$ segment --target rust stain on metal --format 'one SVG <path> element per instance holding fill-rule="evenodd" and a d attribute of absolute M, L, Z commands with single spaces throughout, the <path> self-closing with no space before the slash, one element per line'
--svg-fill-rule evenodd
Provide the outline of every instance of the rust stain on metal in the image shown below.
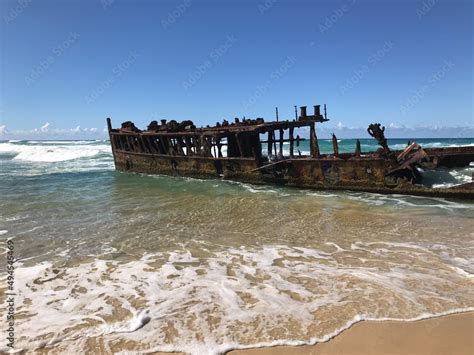
<path fill-rule="evenodd" d="M 109 117 L 107 123 L 116 169 L 120 171 L 184 176 L 202 178 L 218 178 L 260 184 L 279 184 L 306 188 L 360 191 L 474 199 L 474 190 L 472 182 L 449 189 L 435 189 L 420 185 L 422 178 L 419 168 L 432 169 L 441 166 L 449 168 L 467 166 L 474 158 L 474 147 L 424 149 L 416 143 L 411 143 L 401 153 L 390 150 L 384 133 L 385 129 L 380 123 L 371 124 L 367 131 L 382 146 L 377 152 L 363 153 L 357 139 L 354 153 L 339 153 L 337 137 L 333 134 L 333 154 L 321 154 L 316 133 L 316 124 L 328 121 L 320 112 L 320 105 L 315 105 L 313 115 L 307 115 L 306 106 L 300 107 L 300 115 L 293 120 L 280 120 L 267 122 L 262 118 L 218 122 L 213 127 L 197 128 L 192 121 L 152 121 L 145 130 L 140 130 L 130 121 L 123 122 L 120 128 L 114 130 Z M 295 134 L 295 128 L 309 130 L 310 155 L 303 155 L 300 150 L 300 142 L 306 140 Z M 283 150 L 284 144 L 289 144 L 288 155 Z"/>

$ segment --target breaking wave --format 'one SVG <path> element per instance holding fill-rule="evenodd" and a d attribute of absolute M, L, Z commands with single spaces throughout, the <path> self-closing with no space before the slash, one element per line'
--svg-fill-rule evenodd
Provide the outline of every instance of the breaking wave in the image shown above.
<path fill-rule="evenodd" d="M 111 149 L 109 144 L 98 144 L 95 142 L 41 142 L 30 141 L 26 144 L 21 144 L 8 142 L 0 144 L 0 154 L 9 154 L 14 155 L 13 159 L 17 160 L 35 162 L 59 162 L 83 158 L 88 158 L 96 156 L 100 154 L 111 154 Z"/>

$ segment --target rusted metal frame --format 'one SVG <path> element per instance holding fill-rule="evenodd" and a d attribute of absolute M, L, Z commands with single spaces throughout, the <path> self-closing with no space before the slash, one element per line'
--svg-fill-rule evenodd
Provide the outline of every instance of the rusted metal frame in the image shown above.
<path fill-rule="evenodd" d="M 161 137 L 155 136 L 151 136 L 152 139 L 155 143 L 159 154 L 163 154 L 167 152 L 166 146 L 165 145 Z"/>
<path fill-rule="evenodd" d="M 415 141 L 408 146 L 399 154 L 397 156 L 397 160 L 400 161 L 404 160 L 408 154 L 409 155 L 413 150 L 417 149 L 421 148 L 420 147 Z"/>
<path fill-rule="evenodd" d="M 252 145 L 251 144 L 252 154 L 255 160 L 259 159 L 260 156 L 261 158 L 261 146 L 258 133 L 253 133 L 257 135 L 256 136 L 250 138 L 253 138 L 251 139 Z M 255 138 L 257 139 L 254 139 Z"/>
<path fill-rule="evenodd" d="M 212 144 L 209 144 L 209 140 L 207 135 L 202 134 L 200 138 L 201 138 L 202 145 L 201 148 L 201 156 L 208 157 L 212 157 L 211 148 L 212 150 Z"/>
<path fill-rule="evenodd" d="M 134 146 L 132 141 L 131 143 L 131 139 L 134 139 L 128 135 L 126 135 L 125 138 L 127 147 L 129 151 L 135 151 Z"/>
<path fill-rule="evenodd" d="M 199 135 L 195 135 L 194 134 L 193 139 L 195 146 L 196 152 L 195 150 L 196 155 L 201 156 L 202 154 L 201 149 L 202 151 L 202 147 L 201 136 Z"/>
<path fill-rule="evenodd" d="M 139 135 L 137 136 L 133 138 L 132 137 L 132 141 L 134 145 L 134 150 L 139 151 L 144 151 L 144 150 L 140 143 L 140 137 Z"/>
<path fill-rule="evenodd" d="M 222 134 L 224 135 L 230 133 L 259 131 L 263 133 L 268 131 L 272 131 L 276 129 L 287 129 L 291 127 L 296 128 L 305 127 L 320 121 L 316 120 L 307 120 L 305 121 L 290 121 L 270 122 L 257 125 L 252 125 L 246 126 L 244 125 L 230 126 L 225 129 L 220 128 L 208 128 L 194 129 L 190 131 L 166 132 L 155 131 L 151 132 L 145 131 L 139 132 L 129 131 L 131 132 L 120 131 L 112 132 L 117 135 L 134 136 L 140 135 L 167 136 L 175 136 L 175 134 L 192 136 L 198 134 Z"/>
<path fill-rule="evenodd" d="M 257 170 L 262 170 L 269 167 L 279 165 L 288 161 L 288 159 L 284 159 L 286 160 L 281 160 L 264 165 L 251 170 L 250 171 L 250 172 L 259 171 Z"/>
<path fill-rule="evenodd" d="M 188 154 L 185 154 L 183 147 L 182 137 L 178 136 L 175 137 L 176 144 L 178 155 L 181 155 L 184 156 Z"/>
<path fill-rule="evenodd" d="M 151 150 L 144 140 L 142 135 L 139 135 L 137 139 L 138 139 L 138 143 L 141 149 L 146 152 L 151 152 Z"/>
<path fill-rule="evenodd" d="M 120 146 L 119 146 L 117 137 L 112 133 L 109 132 L 109 137 L 111 138 L 109 138 L 112 144 L 112 150 L 116 149 L 120 149 Z"/>
<path fill-rule="evenodd" d="M 173 143 L 173 149 L 175 153 L 175 155 L 180 156 L 184 156 L 184 152 L 182 153 L 180 149 L 179 142 L 177 141 L 179 141 L 177 137 L 172 137 L 171 140 Z"/>
<path fill-rule="evenodd" d="M 206 159 L 210 160 L 214 159 L 213 157 L 191 156 L 172 156 L 165 154 L 155 154 L 151 153 L 135 152 L 123 151 L 117 150 L 117 153 L 125 154 L 129 154 L 139 156 L 144 156 L 155 157 L 172 159 L 176 158 L 187 159 Z M 225 157 L 222 159 L 232 161 L 249 161 L 253 162 L 256 160 L 252 157 Z"/>
<path fill-rule="evenodd" d="M 194 155 L 194 153 L 192 149 L 191 138 L 186 136 L 185 135 L 184 140 L 186 148 L 186 152 L 188 156 L 190 156 Z"/>
<path fill-rule="evenodd" d="M 222 150 L 222 146 L 221 141 L 222 137 L 218 136 L 216 136 L 216 145 L 218 152 L 218 158 L 222 158 L 223 157 Z"/>
<path fill-rule="evenodd" d="M 283 143 L 284 135 L 284 131 L 285 130 L 281 129 L 279 131 L 279 155 L 282 156 L 283 156 Z"/>
<path fill-rule="evenodd" d="M 274 149 L 274 155 L 277 156 L 276 138 L 275 131 L 276 130 L 272 130 L 272 137 Z"/>
<path fill-rule="evenodd" d="M 317 135 L 316 137 L 315 125 L 316 124 L 312 123 L 310 125 L 310 148 L 311 156 L 314 158 L 320 158 L 320 152 L 318 144 Z"/>
<path fill-rule="evenodd" d="M 356 147 L 354 155 L 356 157 L 360 157 L 361 155 L 361 146 L 360 141 L 358 138 L 356 141 Z"/>
<path fill-rule="evenodd" d="M 120 149 L 124 149 L 123 147 L 123 143 L 120 136 L 113 135 L 114 139 L 116 143 L 116 146 Z"/>
<path fill-rule="evenodd" d="M 332 137 L 332 141 L 334 153 L 334 156 L 337 158 L 339 158 L 339 152 L 337 138 L 333 132 Z"/>
<path fill-rule="evenodd" d="M 123 136 L 116 135 L 114 132 L 113 136 L 115 139 L 117 143 L 117 148 L 121 150 L 126 150 L 126 149 L 122 141 Z"/>
<path fill-rule="evenodd" d="M 271 130 L 268 131 L 267 148 L 267 154 L 269 158 L 272 154 L 273 138 L 272 140 L 273 134 Z"/>
<path fill-rule="evenodd" d="M 130 139 L 133 151 L 138 151 L 138 152 L 142 151 L 139 146 L 138 141 L 138 137 L 140 136 L 136 135 L 138 136 L 130 137 L 128 138 Z"/>
<path fill-rule="evenodd" d="M 293 158 L 294 156 L 294 129 L 295 128 L 291 127 L 289 129 L 289 133 L 290 151 L 290 157 Z"/>
<path fill-rule="evenodd" d="M 283 139 L 283 141 L 284 143 L 289 142 L 291 142 L 291 140 L 289 139 Z M 262 141 L 259 142 L 263 144 L 265 143 L 268 143 L 268 141 L 266 140 L 264 140 Z M 302 142 L 300 141 L 305 141 L 308 139 L 304 138 L 300 138 L 299 141 Z M 293 138 L 294 143 L 296 140 L 296 138 Z"/>
<path fill-rule="evenodd" d="M 112 144 L 112 152 L 114 160 L 114 164 L 116 164 L 116 155 L 117 145 L 115 141 L 115 137 L 112 132 L 112 126 L 111 119 L 109 118 L 106 119 L 108 132 L 109 136 L 109 139 Z"/>
<path fill-rule="evenodd" d="M 235 137 L 239 151 L 239 155 L 240 157 L 244 157 L 244 156 L 243 152 L 244 154 L 242 143 L 240 139 L 240 136 L 238 132 L 236 134 L 235 132 Z"/>
<path fill-rule="evenodd" d="M 159 143 L 156 138 L 156 137 L 151 136 L 153 137 L 146 137 L 148 140 L 149 145 L 154 153 L 160 153 Z"/>
<path fill-rule="evenodd" d="M 131 150 L 128 148 L 128 144 L 125 136 L 117 136 L 118 141 L 119 140 L 121 148 L 123 149 L 121 150 Z"/>
<path fill-rule="evenodd" d="M 142 147 L 144 151 L 148 152 L 152 152 L 151 148 L 146 138 L 141 135 L 140 134 L 139 138 Z"/>
<path fill-rule="evenodd" d="M 177 155 L 176 152 L 175 147 L 173 143 L 173 137 L 169 136 L 168 137 L 164 137 L 164 142 L 166 142 L 168 146 L 168 155 L 173 155 L 173 156 Z"/>
<path fill-rule="evenodd" d="M 216 158 L 218 158 L 217 145 L 217 137 L 218 136 L 214 135 L 210 137 L 210 139 L 212 150 L 212 156 Z"/>

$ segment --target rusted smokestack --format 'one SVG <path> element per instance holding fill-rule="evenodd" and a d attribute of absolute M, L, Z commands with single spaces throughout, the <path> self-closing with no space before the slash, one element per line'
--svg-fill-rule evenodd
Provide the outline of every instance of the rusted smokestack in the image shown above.
<path fill-rule="evenodd" d="M 304 117 L 303 118 L 307 117 L 307 110 L 306 112 L 307 107 L 305 106 L 301 106 L 300 109 L 300 117 Z"/>
<path fill-rule="evenodd" d="M 314 105 L 314 116 L 319 117 L 320 115 L 320 105 Z"/>

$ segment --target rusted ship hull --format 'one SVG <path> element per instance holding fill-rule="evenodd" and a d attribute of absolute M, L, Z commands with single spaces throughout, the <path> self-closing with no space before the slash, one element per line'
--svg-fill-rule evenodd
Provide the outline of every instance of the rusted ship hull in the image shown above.
<path fill-rule="evenodd" d="M 192 124 L 185 129 L 173 124 L 172 129 L 163 121 L 161 127 L 152 122 L 147 131 L 140 131 L 133 126 L 126 126 L 121 129 L 113 129 L 108 118 L 108 126 L 116 170 L 120 171 L 153 174 L 160 174 L 185 177 L 222 179 L 255 184 L 277 184 L 287 186 L 325 190 L 342 190 L 361 191 L 388 194 L 405 194 L 451 198 L 474 199 L 474 190 L 470 183 L 452 188 L 437 189 L 425 187 L 416 183 L 420 178 L 417 166 L 433 168 L 444 166 L 449 168 L 467 166 L 474 158 L 474 147 L 423 149 L 414 144 L 402 152 L 391 152 L 386 144 L 380 125 L 371 125 L 373 132 L 368 130 L 382 145 L 380 152 L 362 153 L 358 144 L 354 153 L 338 154 L 337 139 L 333 139 L 334 154 L 320 154 L 313 123 L 326 121 L 315 108 L 315 115 L 309 117 L 305 115 L 294 121 L 264 123 L 263 119 L 243 125 L 239 123 L 202 129 L 193 128 Z M 294 144 L 301 139 L 293 136 L 293 128 L 309 126 L 311 155 L 294 154 Z M 290 152 L 284 156 L 282 147 L 285 142 L 290 142 Z M 283 130 L 290 130 L 288 139 L 284 138 Z M 267 144 L 267 155 L 262 154 L 262 147 Z M 269 138 L 263 141 L 259 140 L 262 134 Z M 228 149 L 223 155 L 223 145 Z M 279 140 L 275 134 L 275 130 L 279 135 Z"/>
<path fill-rule="evenodd" d="M 403 194 L 447 198 L 474 199 L 474 187 L 443 189 L 439 188 L 435 189 L 409 184 L 393 187 L 386 186 L 383 178 L 386 171 L 383 160 L 378 160 L 354 161 L 348 164 L 344 161 L 312 161 L 312 159 L 299 159 L 286 162 L 284 168 L 260 173 L 258 164 L 253 159 L 218 159 L 223 168 L 221 175 L 217 172 L 215 159 L 197 157 L 190 159 L 179 157 L 159 156 L 151 154 L 124 152 L 117 151 L 115 157 L 115 165 L 117 170 L 125 172 L 145 173 L 208 179 L 221 179 L 256 184 L 274 184 L 319 190 L 344 190 L 385 194 Z M 354 179 L 354 171 L 359 172 L 358 179 Z M 367 173 L 367 169 L 371 169 L 374 173 Z"/>

